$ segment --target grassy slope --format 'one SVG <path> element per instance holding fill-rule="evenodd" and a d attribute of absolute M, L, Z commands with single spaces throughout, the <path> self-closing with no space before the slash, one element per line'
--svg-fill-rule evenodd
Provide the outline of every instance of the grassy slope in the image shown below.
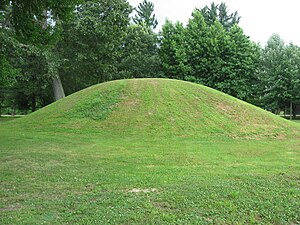
<path fill-rule="evenodd" d="M 184 82 L 151 80 L 134 80 L 113 82 L 93 87 L 69 97 L 30 116 L 13 121 L 1 123 L 0 132 L 0 171 L 0 218 L 2 224 L 35 224 L 44 222 L 50 224 L 74 223 L 81 224 L 93 223 L 102 224 L 152 224 L 156 223 L 201 224 L 267 223 L 290 224 L 299 222 L 300 194 L 300 164 L 300 139 L 290 137 L 300 126 L 278 118 L 213 90 Z M 129 191 L 135 188 L 145 190 L 156 189 L 147 193 L 142 192 L 134 193 Z M 94 97 L 103 96 L 99 100 Z"/>
<path fill-rule="evenodd" d="M 297 134 L 299 127 L 290 122 L 258 108 L 217 91 L 203 86 L 181 81 L 162 79 L 135 79 L 110 82 L 91 87 L 68 97 L 20 120 L 15 124 L 15 128 L 19 127 L 33 129 L 46 130 L 50 129 L 70 132 L 70 128 L 75 132 L 91 132 L 110 136 L 113 134 L 119 136 L 159 136 L 172 137 L 176 136 L 187 137 L 223 136 L 257 138 L 268 137 L 283 137 Z"/>

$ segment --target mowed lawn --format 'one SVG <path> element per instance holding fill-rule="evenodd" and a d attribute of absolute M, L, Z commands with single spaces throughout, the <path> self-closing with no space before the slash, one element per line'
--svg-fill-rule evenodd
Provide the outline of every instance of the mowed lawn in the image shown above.
<path fill-rule="evenodd" d="M 1 135 L 0 156 L 1 181 L 0 192 L 0 224 L 168 224 L 297 224 L 300 220 L 300 140 L 237 140 L 228 138 L 184 139 L 177 138 L 172 140 L 156 139 L 143 140 L 126 138 L 120 139 L 102 139 L 92 134 L 50 133 L 36 133 L 8 132 L 2 133 L 0 128 Z"/>
<path fill-rule="evenodd" d="M 181 81 L 162 79 L 132 79 L 105 83 L 80 91 L 25 117 L 11 121 L 1 121 L 0 129 L 0 224 L 291 224 L 300 224 L 300 126 L 271 114 L 263 110 L 224 94 L 203 86 Z"/>

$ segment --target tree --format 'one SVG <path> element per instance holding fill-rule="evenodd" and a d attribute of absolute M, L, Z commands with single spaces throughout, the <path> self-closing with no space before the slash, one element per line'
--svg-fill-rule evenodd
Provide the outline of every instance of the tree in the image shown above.
<path fill-rule="evenodd" d="M 154 10 L 154 4 L 146 0 L 143 1 L 143 2 L 139 4 L 138 9 L 136 9 L 137 14 L 133 19 L 133 21 L 137 24 L 145 24 L 145 26 L 151 29 L 155 29 L 158 24 L 156 17 L 155 19 L 155 14 L 153 14 Z"/>
<path fill-rule="evenodd" d="M 186 28 L 185 35 L 185 39 L 186 45 L 185 50 L 187 57 L 187 63 L 191 68 L 189 75 L 195 77 L 198 82 L 205 84 L 207 76 L 209 76 L 210 72 L 208 67 L 207 58 L 207 44 L 209 40 L 209 28 L 206 23 L 203 16 L 199 11 L 195 10 L 192 15 L 192 17 L 189 21 Z"/>
<path fill-rule="evenodd" d="M 262 94 L 264 107 L 276 113 L 288 107 L 291 117 L 293 113 L 294 105 L 300 103 L 300 95 L 299 91 L 300 87 L 300 48 L 292 44 L 292 43 L 287 46 L 285 44 L 278 34 L 273 34 L 268 41 L 266 47 L 262 50 L 261 65 L 261 69 L 260 78 L 263 85 L 263 90 Z"/>
<path fill-rule="evenodd" d="M 286 95 L 286 96 L 290 98 L 286 100 L 289 101 L 290 115 L 290 119 L 295 118 L 296 116 L 294 109 L 295 104 L 299 104 L 300 102 L 300 91 L 299 93 L 300 87 L 300 48 L 292 43 L 291 43 L 287 46 L 286 46 L 283 65 L 284 63 L 285 70 L 289 78 L 288 87 Z"/>
<path fill-rule="evenodd" d="M 126 34 L 122 42 L 123 43 L 120 56 L 118 60 L 118 78 L 126 78 L 149 77 L 161 77 L 162 73 L 160 59 L 158 53 L 158 48 L 157 44 L 158 40 L 157 35 L 151 30 L 143 25 L 130 25 L 127 29 Z"/>
<path fill-rule="evenodd" d="M 236 24 L 238 24 L 240 19 L 240 18 L 237 11 L 233 13 L 229 14 L 226 4 L 223 1 L 220 5 L 213 3 L 212 2 L 210 7 L 206 6 L 203 8 L 199 10 L 203 16 L 207 24 L 210 25 L 214 24 L 214 23 L 217 19 L 223 26 L 227 31 Z"/>
<path fill-rule="evenodd" d="M 227 50 L 228 50 L 228 54 L 225 60 L 225 65 L 222 67 L 227 71 L 223 71 L 223 73 L 228 75 L 227 84 L 223 91 L 231 95 L 247 101 L 252 102 L 254 98 L 255 90 L 257 88 L 258 78 L 258 73 L 257 69 L 259 65 L 260 50 L 259 47 L 246 36 L 241 28 L 236 24 L 235 24 L 228 33 L 229 44 Z"/>
<path fill-rule="evenodd" d="M 17 0 L 13 1 L 3 1 L 3 5 L 2 8 L 11 7 L 12 11 L 10 21 L 11 19 L 11 24 L 15 30 L 19 41 L 24 44 L 31 44 L 46 51 L 49 58 L 54 58 L 53 54 L 53 50 L 57 41 L 57 29 L 60 20 L 66 19 L 73 13 L 75 4 L 81 2 L 76 0 L 56 1 L 40 0 L 42 1 L 29 0 L 25 1 L 21 0 Z M 49 74 L 52 75 L 54 95 L 56 100 L 60 98 L 64 97 L 64 93 L 60 78 L 56 68 L 54 68 L 55 65 L 49 60 Z"/>
<path fill-rule="evenodd" d="M 59 43 L 58 50 L 62 63 L 60 67 L 60 71 L 62 75 L 62 79 L 67 85 L 67 94 L 95 84 L 113 79 L 117 73 L 117 67 L 116 62 L 120 56 L 125 35 L 130 20 L 129 16 L 132 9 L 126 0 L 100 0 L 98 1 L 89 1 L 78 6 L 73 20 L 63 23 L 63 40 Z"/>
<path fill-rule="evenodd" d="M 42 52 L 31 44 L 22 44 L 17 38 L 15 30 L 10 23 L 11 7 L 7 6 L 1 13 L 2 16 L 0 22 L 2 28 L 0 31 L 0 62 L 1 66 L 0 73 L 0 84 L 2 100 L 1 103 L 4 103 L 8 107 L 16 108 L 17 105 L 21 106 L 25 109 L 24 105 L 29 105 L 24 102 L 30 102 L 32 111 L 35 111 L 36 105 L 36 99 L 41 93 L 39 88 L 43 88 L 49 84 L 45 79 L 45 73 L 46 64 Z"/>
<path fill-rule="evenodd" d="M 244 100 L 249 100 L 253 97 L 254 85 L 257 80 L 257 73 L 256 69 L 258 65 L 259 49 L 244 33 L 242 29 L 235 24 L 228 32 L 224 27 L 217 19 L 211 24 L 207 24 L 202 14 L 199 10 L 195 10 L 186 28 L 179 24 L 176 27 L 171 23 L 167 21 L 162 30 L 162 39 L 160 49 L 160 54 L 164 70 L 167 76 L 179 79 L 184 79 L 204 84 Z"/>
<path fill-rule="evenodd" d="M 19 70 L 15 68 L 9 63 L 4 54 L 0 53 L 0 117 L 2 113 L 2 109 L 4 108 L 4 103 L 7 98 L 8 91 L 15 85 L 16 81 L 16 79 L 15 79 L 19 74 Z"/>
<path fill-rule="evenodd" d="M 186 43 L 186 54 L 188 59 L 187 62 L 191 69 L 191 76 L 195 78 L 197 82 L 207 85 L 214 88 L 219 87 L 220 90 L 220 83 L 224 80 L 225 74 L 223 74 L 224 61 L 228 54 L 228 38 L 226 33 L 224 29 L 220 23 L 216 21 L 211 25 L 207 25 L 204 18 L 200 12 L 197 10 L 192 14 L 192 18 L 190 19 L 186 29 L 185 37 Z"/>
<path fill-rule="evenodd" d="M 268 41 L 266 46 L 262 52 L 260 74 L 260 79 L 263 86 L 263 102 L 266 108 L 271 111 L 275 112 L 279 112 L 281 108 L 283 108 L 285 104 L 285 99 L 290 97 L 286 95 L 286 91 L 288 88 L 288 76 L 284 70 L 282 62 L 284 61 L 285 48 L 285 44 L 278 34 L 273 34 Z"/>
<path fill-rule="evenodd" d="M 181 79 L 187 79 L 190 75 L 190 67 L 187 63 L 186 47 L 185 40 L 185 29 L 182 23 L 177 22 L 174 26 L 171 21 L 167 20 L 164 24 L 160 33 L 160 44 L 159 53 L 165 75 L 170 78 Z"/>
<path fill-rule="evenodd" d="M 2 94 L 6 94 L 6 102 L 14 107 L 21 101 L 23 106 L 26 102 L 30 102 L 31 110 L 35 112 L 36 106 L 37 98 L 42 96 L 43 90 L 49 87 L 49 80 L 47 68 L 47 63 L 44 51 L 32 45 L 26 45 L 19 42 L 15 36 L 13 30 L 3 30 L 0 35 L 1 48 L 0 55 L 0 61 L 3 66 L 0 70 L 0 80 L 1 80 L 6 82 L 0 82 L 0 86 L 3 90 Z"/>
<path fill-rule="evenodd" d="M 32 0 L 18 0 L 10 1 L 6 0 L 8 1 L 3 1 L 3 7 L 12 6 L 12 15 L 11 22 L 13 26 L 17 33 L 18 38 L 24 43 L 33 43 L 38 45 L 42 45 L 47 44 L 51 39 L 55 26 L 50 26 L 44 27 L 45 22 L 56 22 L 59 20 L 65 20 L 69 18 L 73 12 L 75 5 L 81 2 L 81 0 L 67 0 L 63 1 L 47 0 L 38 0 L 40 1 Z"/>

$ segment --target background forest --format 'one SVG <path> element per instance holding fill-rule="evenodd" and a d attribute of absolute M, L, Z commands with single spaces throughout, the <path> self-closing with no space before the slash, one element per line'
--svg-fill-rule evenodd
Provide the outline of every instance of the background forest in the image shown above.
<path fill-rule="evenodd" d="M 187 25 L 166 20 L 159 32 L 154 29 L 158 26 L 154 13 L 154 4 L 145 0 L 135 9 L 125 0 L 88 0 L 84 1 L 70 0 L 61 2 L 51 1 L 15 0 L 17 1 L 1 1 L 0 14 L 0 114 L 27 114 L 65 96 L 92 85 L 110 80 L 149 77 L 160 77 L 185 80 L 203 84 L 276 113 L 283 111 L 295 112 L 295 105 L 300 104 L 300 48 L 292 43 L 286 45 L 277 33 L 271 36 L 266 46 L 262 47 L 250 39 L 239 25 L 240 17 L 237 12 L 229 12 L 225 3 L 211 5 L 194 10 Z"/>

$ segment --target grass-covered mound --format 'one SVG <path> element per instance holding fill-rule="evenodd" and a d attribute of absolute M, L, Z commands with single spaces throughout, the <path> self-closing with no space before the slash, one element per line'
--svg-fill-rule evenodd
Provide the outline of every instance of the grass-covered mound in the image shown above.
<path fill-rule="evenodd" d="M 70 130 L 74 132 L 90 131 L 109 135 L 128 136 L 178 136 L 187 137 L 224 135 L 234 137 L 248 137 L 252 138 L 271 137 L 283 138 L 289 135 L 294 135 L 298 129 L 291 123 L 256 107 L 217 91 L 204 86 L 182 81 L 163 79 L 134 79 L 109 82 L 91 87 L 74 94 L 18 121 L 24 127 L 43 129 Z"/>
<path fill-rule="evenodd" d="M 140 79 L 109 82 L 83 90 L 25 117 L 0 123 L 0 224 L 298 224 L 300 220 L 300 153 L 299 124 L 289 122 L 239 100 L 203 86 L 180 81 L 157 79 Z"/>

